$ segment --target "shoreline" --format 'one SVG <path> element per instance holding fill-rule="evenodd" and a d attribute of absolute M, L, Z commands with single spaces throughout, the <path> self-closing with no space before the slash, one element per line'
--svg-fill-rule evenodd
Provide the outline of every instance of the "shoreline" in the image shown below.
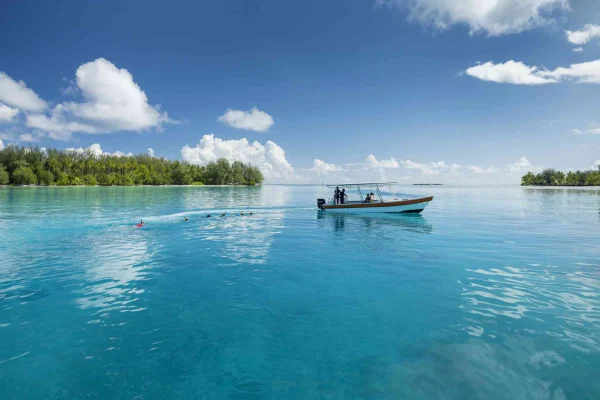
<path fill-rule="evenodd" d="M 206 187 L 243 187 L 247 188 L 254 187 L 260 187 L 264 185 L 190 185 L 125 185 L 36 185 L 19 185 L 9 184 L 7 185 L 0 185 L 0 188 L 15 188 L 22 187 L 45 188 L 70 188 L 83 187 L 87 188 L 96 187 L 121 187 L 125 188 L 142 187 L 199 187 L 197 188 Z"/>

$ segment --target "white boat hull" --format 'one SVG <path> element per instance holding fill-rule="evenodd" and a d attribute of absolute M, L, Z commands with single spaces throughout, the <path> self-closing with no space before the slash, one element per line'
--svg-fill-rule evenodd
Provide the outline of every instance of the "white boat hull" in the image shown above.
<path fill-rule="evenodd" d="M 412 199 L 397 201 L 384 202 L 366 203 L 329 204 L 322 205 L 321 211 L 340 213 L 362 214 L 379 213 L 420 213 L 434 197 L 425 197 L 427 198 Z"/>

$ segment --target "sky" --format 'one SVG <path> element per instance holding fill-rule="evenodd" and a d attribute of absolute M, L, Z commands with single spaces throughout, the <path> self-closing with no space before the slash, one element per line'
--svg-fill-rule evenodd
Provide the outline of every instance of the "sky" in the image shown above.
<path fill-rule="evenodd" d="M 251 163 L 262 169 L 268 183 L 330 183 L 370 180 L 391 180 L 403 183 L 484 184 L 517 184 L 524 173 L 550 167 L 565 170 L 588 169 L 600 163 L 600 2 L 593 0 L 309 0 L 299 2 L 275 0 L 167 1 L 78 1 L 44 2 L 23 0 L 0 2 L 0 148 L 11 145 L 31 145 L 123 155 L 143 153 L 202 165 L 222 157 Z"/>

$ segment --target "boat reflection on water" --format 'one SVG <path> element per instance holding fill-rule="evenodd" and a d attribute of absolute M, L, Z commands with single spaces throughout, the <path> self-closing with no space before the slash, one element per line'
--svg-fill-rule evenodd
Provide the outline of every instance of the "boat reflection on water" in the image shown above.
<path fill-rule="evenodd" d="M 336 231 L 341 231 L 345 230 L 347 225 L 353 230 L 370 231 L 368 230 L 383 231 L 388 231 L 394 228 L 398 228 L 406 231 L 420 233 L 432 233 L 432 226 L 421 214 L 378 214 L 374 216 L 351 214 L 338 214 L 318 212 L 317 217 L 319 227 L 331 226 Z"/>

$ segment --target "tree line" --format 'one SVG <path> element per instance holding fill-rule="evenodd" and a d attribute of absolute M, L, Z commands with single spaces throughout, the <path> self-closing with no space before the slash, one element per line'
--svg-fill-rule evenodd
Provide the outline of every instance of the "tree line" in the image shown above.
<path fill-rule="evenodd" d="M 553 169 L 544 169 L 541 173 L 535 174 L 529 171 L 526 175 L 522 176 L 521 185 L 524 186 L 600 186 L 600 165 L 597 170 L 577 171 L 573 171 L 566 173 Z"/>
<path fill-rule="evenodd" d="M 263 183 L 263 176 L 259 169 L 254 166 L 237 161 L 231 163 L 226 159 L 220 159 L 202 166 L 150 156 L 146 154 L 130 156 L 98 155 L 89 150 L 81 151 L 69 151 L 40 148 L 36 146 L 20 147 L 10 145 L 0 151 L 0 184 L 31 185 L 56 185 L 60 186 L 83 185 L 121 186 L 144 185 L 186 185 L 190 184 L 221 185 L 231 184 L 240 185 L 254 185 Z"/>

